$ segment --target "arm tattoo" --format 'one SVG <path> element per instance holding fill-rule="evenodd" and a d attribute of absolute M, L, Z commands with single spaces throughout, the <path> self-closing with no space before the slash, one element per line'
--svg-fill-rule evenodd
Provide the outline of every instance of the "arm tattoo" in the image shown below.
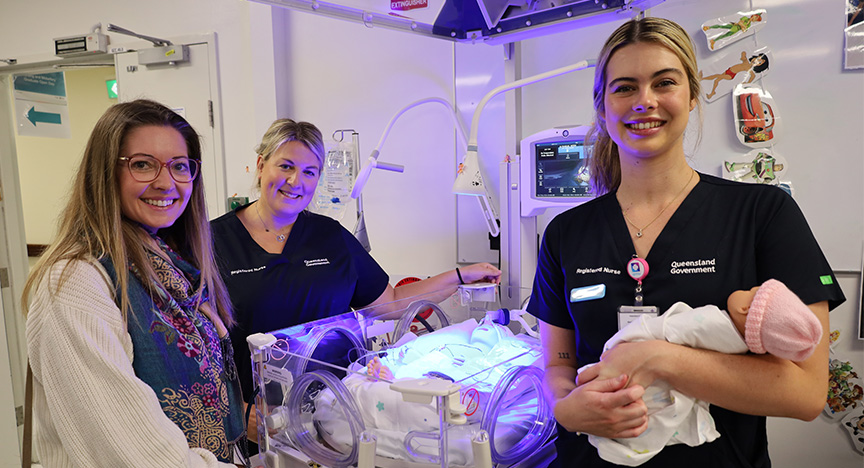
<path fill-rule="evenodd" d="M 558 352 L 558 357 L 561 359 L 570 359 L 570 355 L 569 352 Z"/>

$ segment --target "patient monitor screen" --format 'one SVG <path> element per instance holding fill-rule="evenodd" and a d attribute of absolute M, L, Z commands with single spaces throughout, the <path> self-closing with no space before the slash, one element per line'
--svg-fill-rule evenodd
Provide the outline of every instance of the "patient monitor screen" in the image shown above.
<path fill-rule="evenodd" d="M 537 143 L 535 147 L 536 169 L 536 197 L 549 198 L 584 197 L 590 195 L 590 185 L 584 141 L 561 141 L 549 143 Z"/>

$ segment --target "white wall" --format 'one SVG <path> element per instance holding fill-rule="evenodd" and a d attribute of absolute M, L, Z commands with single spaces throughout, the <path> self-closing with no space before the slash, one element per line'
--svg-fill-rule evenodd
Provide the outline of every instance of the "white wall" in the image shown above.
<path fill-rule="evenodd" d="M 361 158 L 364 162 L 381 137 L 389 120 L 403 107 L 422 98 L 440 97 L 453 102 L 453 43 L 295 12 L 287 12 L 284 19 L 286 53 L 290 59 L 283 70 L 288 87 L 280 107 L 280 116 L 309 121 L 321 129 L 327 141 L 336 129 L 354 129 L 360 133 Z M 373 255 L 390 275 L 433 275 L 455 267 L 455 196 L 449 192 L 455 176 L 455 130 L 445 108 L 438 104 L 424 104 L 405 113 L 395 124 L 381 151 L 380 161 L 406 165 L 403 174 L 375 170 L 363 192 L 367 228 Z M 255 162 L 251 149 L 240 155 L 231 155 L 230 163 L 239 166 Z"/>

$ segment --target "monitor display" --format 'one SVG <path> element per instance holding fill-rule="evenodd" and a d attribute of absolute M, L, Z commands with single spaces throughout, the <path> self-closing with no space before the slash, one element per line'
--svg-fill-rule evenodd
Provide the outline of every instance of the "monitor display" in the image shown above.
<path fill-rule="evenodd" d="M 591 196 L 591 188 L 587 163 L 586 147 L 583 140 L 569 140 L 535 144 L 536 179 L 534 196 L 542 198 L 566 198 Z"/>

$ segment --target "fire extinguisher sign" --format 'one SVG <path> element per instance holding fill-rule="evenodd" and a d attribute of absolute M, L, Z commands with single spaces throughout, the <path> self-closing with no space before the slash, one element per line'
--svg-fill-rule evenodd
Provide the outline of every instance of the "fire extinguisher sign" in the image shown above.
<path fill-rule="evenodd" d="M 406 11 L 428 7 L 428 0 L 390 0 L 390 9 L 393 11 Z"/>

